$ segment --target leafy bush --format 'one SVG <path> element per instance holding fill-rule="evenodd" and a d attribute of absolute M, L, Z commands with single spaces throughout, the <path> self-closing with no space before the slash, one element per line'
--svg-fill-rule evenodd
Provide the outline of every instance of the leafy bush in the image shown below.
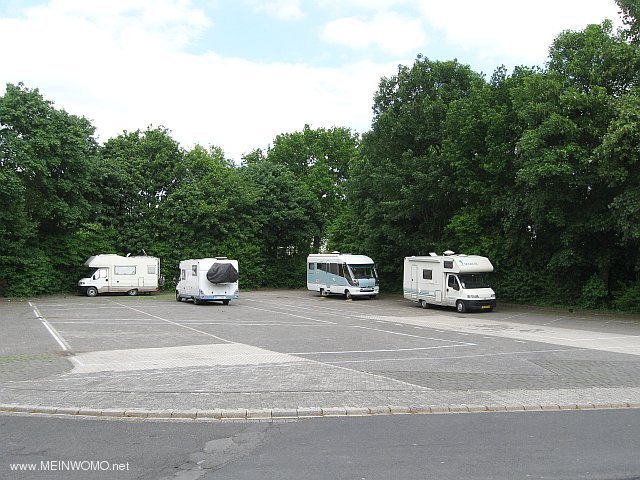
<path fill-rule="evenodd" d="M 613 304 L 615 308 L 624 311 L 636 313 L 640 313 L 640 281 L 630 285 L 624 286 L 616 292 L 614 294 Z"/>
<path fill-rule="evenodd" d="M 607 289 L 601 277 L 597 275 L 593 275 L 586 283 L 583 287 L 579 301 L 579 305 L 584 308 L 595 309 L 605 307 L 607 303 L 608 295 Z"/>

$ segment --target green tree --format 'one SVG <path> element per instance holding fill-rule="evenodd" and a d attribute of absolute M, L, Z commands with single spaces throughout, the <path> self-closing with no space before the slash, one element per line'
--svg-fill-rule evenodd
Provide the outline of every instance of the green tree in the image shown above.
<path fill-rule="evenodd" d="M 181 259 L 225 256 L 238 259 L 242 269 L 242 281 L 244 286 L 261 286 L 265 284 L 264 273 L 260 266 L 263 262 L 256 247 L 260 244 L 260 226 L 253 214 L 257 204 L 257 195 L 248 183 L 240 176 L 239 171 L 224 155 L 223 151 L 217 147 L 205 148 L 197 146 L 185 154 L 182 164 L 183 173 L 177 185 L 160 206 L 158 214 L 162 226 L 155 249 L 165 258 L 166 276 L 171 279 Z"/>
<path fill-rule="evenodd" d="M 69 250 L 68 236 L 89 219 L 92 210 L 91 197 L 95 164 L 93 160 L 97 146 L 93 135 L 95 130 L 88 120 L 57 109 L 35 89 L 28 89 L 22 84 L 8 84 L 4 96 L 0 97 L 0 207 L 0 241 L 2 248 L 0 255 L 0 289 L 4 289 L 6 295 L 31 295 L 36 293 L 58 291 L 66 285 L 64 261 L 55 255 L 55 249 L 61 246 Z"/>
<path fill-rule="evenodd" d="M 164 127 L 150 128 L 145 131 L 125 132 L 117 137 L 107 140 L 99 151 L 99 157 L 97 181 L 98 185 L 97 193 L 99 209 L 97 219 L 101 224 L 118 232 L 116 247 L 119 251 L 140 254 L 143 250 L 151 255 L 152 251 L 151 246 L 164 226 L 159 218 L 160 207 L 177 187 L 185 174 L 184 151 Z"/>
<path fill-rule="evenodd" d="M 636 44 L 640 43 L 640 4 L 638 4 L 637 0 L 616 0 L 616 2 L 621 9 L 620 13 L 624 24 L 627 26 L 628 30 L 626 33 L 631 42 Z"/>
<path fill-rule="evenodd" d="M 374 121 L 372 130 L 364 135 L 361 144 L 361 158 L 353 164 L 348 188 L 353 210 L 359 213 L 357 230 L 364 252 L 370 254 L 379 263 L 381 273 L 387 282 L 397 284 L 400 280 L 402 257 L 450 247 L 443 236 L 445 228 L 456 211 L 466 200 L 455 195 L 456 185 L 455 168 L 443 153 L 443 142 L 446 137 L 446 122 L 450 107 L 454 101 L 468 97 L 474 91 L 483 87 L 484 79 L 468 67 L 455 61 L 433 62 L 419 55 L 412 67 L 399 66 L 397 76 L 382 79 L 374 101 Z"/>
<path fill-rule="evenodd" d="M 278 135 L 269 149 L 266 156 L 267 161 L 286 166 L 306 187 L 318 200 L 322 212 L 316 231 L 313 236 L 313 251 L 318 252 L 326 238 L 326 230 L 340 214 L 345 204 L 345 183 L 348 177 L 350 163 L 356 157 L 359 137 L 346 128 L 312 129 L 306 124 L 303 131 Z"/>
<path fill-rule="evenodd" d="M 317 231 L 317 226 L 321 220 L 320 202 L 317 198 L 287 167 L 267 161 L 243 166 L 239 171 L 245 187 L 250 189 L 255 197 L 252 214 L 257 242 L 260 252 L 260 257 L 264 260 L 271 286 L 303 286 L 306 257 L 311 251 L 313 238 Z"/>

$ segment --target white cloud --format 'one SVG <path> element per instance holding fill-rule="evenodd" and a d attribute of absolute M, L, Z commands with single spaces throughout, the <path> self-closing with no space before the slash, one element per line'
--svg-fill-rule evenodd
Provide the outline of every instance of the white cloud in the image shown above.
<path fill-rule="evenodd" d="M 414 0 L 316 0 L 316 4 L 325 9 L 329 9 L 335 11 L 345 11 L 349 10 L 366 11 L 388 11 L 412 2 Z"/>
<path fill-rule="evenodd" d="M 459 0 L 455 2 L 429 1 L 417 2 L 425 20 L 433 26 L 444 32 L 446 41 L 464 50 L 477 52 L 478 58 L 493 59 L 507 63 L 516 62 L 534 65 L 542 65 L 546 59 L 548 49 L 555 37 L 564 29 L 581 30 L 589 23 L 599 23 L 606 18 L 617 19 L 617 6 L 613 0 L 539 0 L 535 2 L 518 2 L 511 0 Z"/>
<path fill-rule="evenodd" d="M 381 12 L 376 14 L 368 21 L 353 17 L 337 19 L 326 24 L 321 31 L 321 38 L 327 42 L 345 46 L 355 49 L 362 49 L 374 46 L 387 53 L 402 55 L 414 52 L 427 43 L 427 38 L 423 30 L 422 20 L 408 17 L 391 12 Z"/>
<path fill-rule="evenodd" d="M 305 122 L 317 127 L 346 126 L 362 132 L 370 127 L 372 97 L 381 76 L 392 74 L 396 66 L 364 62 L 343 68 L 316 68 L 302 64 L 260 63 L 234 58 L 226 58 L 211 52 L 199 55 L 188 53 L 174 44 L 167 46 L 172 36 L 170 30 L 184 32 L 184 41 L 207 21 L 185 2 L 164 0 L 165 14 L 147 10 L 142 2 L 112 3 L 55 0 L 48 7 L 31 10 L 23 18 L 0 19 L 0 44 L 13 47 L 4 49 L 0 79 L 0 85 L 23 81 L 28 88 L 38 88 L 45 97 L 71 113 L 88 117 L 96 127 L 99 140 L 104 141 L 123 132 L 162 125 L 172 130 L 172 137 L 188 149 L 196 143 L 220 145 L 233 160 L 255 148 L 264 148 L 279 134 L 303 129 Z M 100 9 L 90 10 L 89 5 L 100 4 Z"/>
<path fill-rule="evenodd" d="M 258 12 L 265 13 L 275 18 L 282 20 L 298 20 L 304 17 L 304 14 L 300 6 L 300 0 L 249 0 L 249 4 L 253 6 L 254 10 Z"/>

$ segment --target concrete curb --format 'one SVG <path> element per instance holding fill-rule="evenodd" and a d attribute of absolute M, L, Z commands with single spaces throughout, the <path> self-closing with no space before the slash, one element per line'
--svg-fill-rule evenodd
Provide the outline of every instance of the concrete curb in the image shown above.
<path fill-rule="evenodd" d="M 192 409 L 188 410 L 166 409 L 161 410 L 143 409 L 123 409 L 113 408 L 103 409 L 67 407 L 55 407 L 35 405 L 0 404 L 0 413 L 17 414 L 40 414 L 77 417 L 114 418 L 169 420 L 220 421 L 259 421 L 296 420 L 312 418 L 326 418 L 363 416 L 441 414 L 497 412 L 531 412 L 571 410 L 578 410 L 582 411 L 610 409 L 640 409 L 640 403 L 619 402 L 620 403 L 610 403 L 505 405 L 447 405 L 413 406 L 338 407 L 285 409 L 281 408 L 265 409 L 224 409 L 204 410 Z"/>

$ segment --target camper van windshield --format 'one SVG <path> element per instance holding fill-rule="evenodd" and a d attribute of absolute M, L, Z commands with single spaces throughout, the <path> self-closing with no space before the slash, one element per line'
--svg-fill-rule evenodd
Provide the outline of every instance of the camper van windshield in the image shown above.
<path fill-rule="evenodd" d="M 474 274 L 460 274 L 458 275 L 464 289 L 471 289 L 490 288 L 489 279 L 488 275 L 485 273 L 476 273 Z"/>
<path fill-rule="evenodd" d="M 353 276 L 357 279 L 366 279 L 373 278 L 377 279 L 377 273 L 374 265 L 373 264 L 363 265 L 348 265 L 353 273 Z"/>

